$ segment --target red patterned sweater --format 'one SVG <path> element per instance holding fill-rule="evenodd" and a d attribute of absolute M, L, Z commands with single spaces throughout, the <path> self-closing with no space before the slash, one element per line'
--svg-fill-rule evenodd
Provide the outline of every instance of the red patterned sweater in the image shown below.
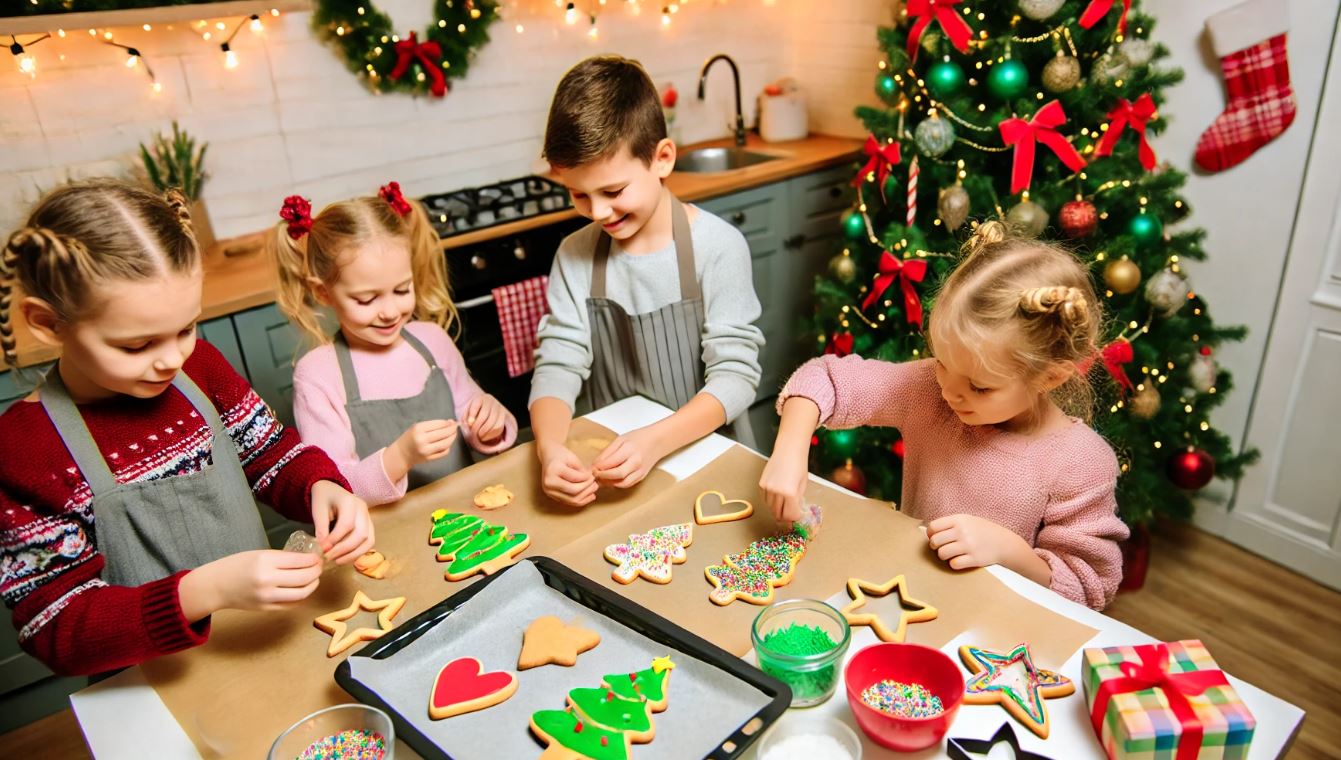
<path fill-rule="evenodd" d="M 40 403 L 20 400 L 0 417 L 0 595 L 11 610 L 21 647 L 60 674 L 90 674 L 120 668 L 203 643 L 209 634 L 209 617 L 192 624 L 184 618 L 178 598 L 178 583 L 186 571 L 136 587 L 111 586 L 100 579 L 105 558 L 98 552 L 91 491 Z M 346 485 L 337 468 L 321 450 L 300 443 L 295 431 L 285 429 L 261 399 L 213 346 L 200 340 L 183 369 L 214 404 L 234 444 L 254 495 L 292 519 L 310 522 L 310 487 L 321 479 Z M 180 392 L 172 388 L 153 399 L 118 398 L 79 406 L 85 422 L 119 483 L 146 481 L 196 472 L 213 460 L 209 426 Z"/>

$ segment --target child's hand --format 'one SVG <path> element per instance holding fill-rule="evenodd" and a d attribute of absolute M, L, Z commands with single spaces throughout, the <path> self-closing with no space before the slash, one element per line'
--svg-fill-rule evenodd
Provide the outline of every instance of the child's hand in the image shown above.
<path fill-rule="evenodd" d="M 1021 546 L 1032 554 L 1032 550 L 1022 538 L 1007 528 L 984 518 L 966 514 L 956 514 L 931 521 L 927 527 L 928 544 L 952 569 L 964 569 L 999 564 L 1010 566 L 1009 559 L 1017 555 Z"/>
<path fill-rule="evenodd" d="M 457 438 L 459 425 L 455 420 L 430 420 L 414 424 L 397 439 L 393 445 L 405 464 L 407 471 L 417 465 L 443 457 L 450 451 Z"/>
<path fill-rule="evenodd" d="M 798 457 L 789 453 L 775 452 L 768 461 L 761 476 L 759 487 L 764 501 L 778 522 L 788 524 L 801 520 L 804 515 L 804 495 L 808 480 L 808 473 L 805 455 Z"/>
<path fill-rule="evenodd" d="M 552 499 L 562 504 L 573 506 L 584 506 L 594 501 L 599 485 L 591 472 L 570 449 L 561 444 L 541 449 L 541 483 L 543 492 Z"/>
<path fill-rule="evenodd" d="M 467 405 L 463 419 L 466 426 L 473 434 L 480 444 L 491 444 L 496 442 L 505 434 L 507 423 L 515 418 L 494 396 L 487 394 L 479 394 Z"/>
<path fill-rule="evenodd" d="M 315 483 L 311 490 L 311 506 L 317 541 L 322 548 L 326 558 L 339 564 L 349 564 L 374 546 L 374 531 L 366 502 L 333 482 L 323 480 Z M 335 524 L 331 525 L 331 516 L 335 517 Z"/>
<path fill-rule="evenodd" d="M 649 428 L 639 428 L 617 438 L 598 455 L 592 466 L 594 476 L 602 483 L 623 489 L 631 487 L 642 481 L 665 454 L 655 433 Z"/>
<path fill-rule="evenodd" d="M 230 555 L 201 566 L 183 576 L 179 586 L 179 599 L 184 616 L 193 622 L 223 609 L 258 610 L 279 609 L 306 598 L 317 588 L 322 571 L 322 559 L 314 554 L 273 550 L 253 550 Z"/>

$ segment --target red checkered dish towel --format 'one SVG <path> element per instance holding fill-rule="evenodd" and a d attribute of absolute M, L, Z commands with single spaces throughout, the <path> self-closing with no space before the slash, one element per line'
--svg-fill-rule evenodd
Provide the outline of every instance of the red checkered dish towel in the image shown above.
<path fill-rule="evenodd" d="M 534 352 L 537 346 L 537 331 L 539 320 L 549 312 L 546 294 L 548 281 L 548 276 L 539 276 L 494 289 L 492 293 L 499 317 L 509 376 L 515 378 L 534 369 Z"/>

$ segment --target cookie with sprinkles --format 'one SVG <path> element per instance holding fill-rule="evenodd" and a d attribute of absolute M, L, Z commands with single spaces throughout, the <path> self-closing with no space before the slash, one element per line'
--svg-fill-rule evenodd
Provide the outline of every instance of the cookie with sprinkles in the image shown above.
<path fill-rule="evenodd" d="M 1044 740 L 1048 737 L 1050 726 L 1045 699 L 1068 696 L 1074 693 L 1075 687 L 1071 680 L 1057 673 L 1038 668 L 1034 665 L 1028 645 L 1023 643 L 1006 653 L 973 646 L 960 646 L 960 658 L 973 675 L 966 684 L 964 702 L 968 704 L 999 704 L 1013 717 Z"/>
<path fill-rule="evenodd" d="M 791 581 L 797 565 L 806 552 L 808 542 L 802 532 L 794 530 L 788 533 L 756 540 L 744 552 L 725 556 L 724 564 L 705 567 L 705 576 L 714 587 L 708 597 L 717 605 L 726 605 L 738 599 L 757 605 L 766 605 L 772 602 L 775 588 L 783 586 Z"/>
<path fill-rule="evenodd" d="M 645 533 L 631 534 L 627 543 L 612 544 L 604 548 L 604 556 L 607 561 L 618 566 L 612 572 L 612 578 L 618 582 L 628 584 L 641 577 L 654 583 L 662 584 L 669 583 L 672 578 L 672 565 L 685 563 L 687 556 L 685 549 L 692 541 L 692 523 L 683 523 L 655 528 Z"/>

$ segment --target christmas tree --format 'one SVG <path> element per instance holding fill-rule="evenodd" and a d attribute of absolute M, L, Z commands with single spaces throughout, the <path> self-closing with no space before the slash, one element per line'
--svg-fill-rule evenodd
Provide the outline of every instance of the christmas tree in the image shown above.
<path fill-rule="evenodd" d="M 1185 263 L 1204 259 L 1203 231 L 1180 224 L 1192 211 L 1178 193 L 1186 176 L 1157 159 L 1148 139 L 1164 127 L 1163 90 L 1181 79 L 1181 71 L 1158 65 L 1168 51 L 1150 39 L 1155 23 L 1139 7 L 1109 0 L 908 0 L 895 27 L 878 30 L 883 53 L 875 85 L 884 107 L 859 107 L 857 113 L 869 131 L 854 206 L 842 219 L 846 247 L 831 260 L 828 275 L 815 281 L 816 310 L 808 332 L 822 351 L 904 362 L 928 355 L 922 326 L 934 305 L 929 298 L 958 263 L 960 245 L 980 219 L 998 218 L 1025 234 L 1062 242 L 1088 262 L 1110 326 L 1088 374 L 1096 395 L 1093 424 L 1115 449 L 1122 469 L 1117 490 L 1121 514 L 1129 523 L 1144 523 L 1161 514 L 1190 515 L 1192 494 L 1214 476 L 1236 478 L 1256 452 L 1236 453 L 1228 437 L 1210 426 L 1209 413 L 1232 387 L 1229 375 L 1214 364 L 1217 345 L 1244 337 L 1243 328 L 1217 326 L 1184 271 Z M 847 485 L 863 485 L 874 496 L 899 498 L 903 444 L 897 429 L 863 428 L 817 433 L 813 469 Z"/>
<path fill-rule="evenodd" d="M 538 710 L 531 718 L 531 728 L 549 747 L 542 757 L 573 757 L 577 755 L 605 760 L 621 760 L 628 757 L 630 744 L 651 742 L 655 736 L 653 713 L 664 711 L 668 704 L 668 680 L 675 666 L 669 657 L 659 657 L 646 669 L 631 673 L 610 674 L 604 677 L 600 688 L 574 688 L 568 694 L 568 710 Z"/>

